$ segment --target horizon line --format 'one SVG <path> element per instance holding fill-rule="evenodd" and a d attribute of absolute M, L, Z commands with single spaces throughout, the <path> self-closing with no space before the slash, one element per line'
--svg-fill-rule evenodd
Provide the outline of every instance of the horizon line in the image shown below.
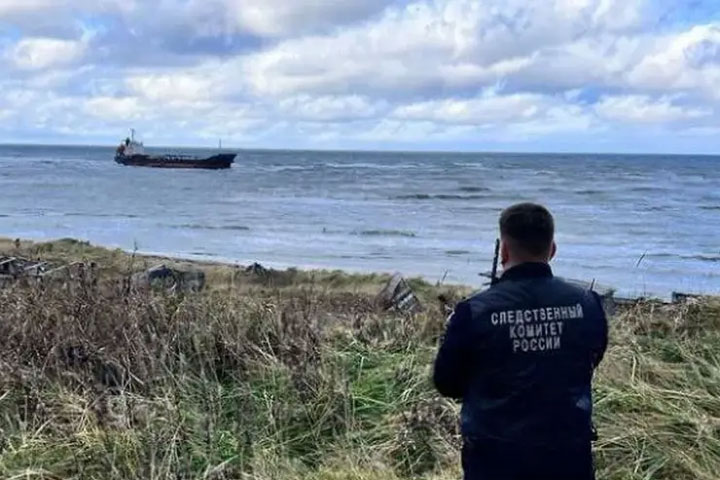
<path fill-rule="evenodd" d="M 713 157 L 720 157 L 720 152 L 710 153 L 645 152 L 631 152 L 625 151 L 607 152 L 571 151 L 551 151 L 475 150 L 420 149 L 416 150 L 392 149 L 356 148 L 312 148 L 290 147 L 286 148 L 268 147 L 229 147 L 223 145 L 222 150 L 282 152 L 308 152 L 331 153 L 392 153 L 415 154 L 452 154 L 471 155 L 475 154 L 540 155 L 587 155 L 610 156 L 667 156 L 690 157 L 694 156 Z M 0 147 L 46 147 L 79 148 L 85 147 L 94 148 L 115 148 L 116 144 L 48 143 L 28 143 L 0 142 Z M 215 150 L 220 148 L 208 146 L 172 145 L 156 145 L 147 147 L 153 149 L 178 149 Z"/>

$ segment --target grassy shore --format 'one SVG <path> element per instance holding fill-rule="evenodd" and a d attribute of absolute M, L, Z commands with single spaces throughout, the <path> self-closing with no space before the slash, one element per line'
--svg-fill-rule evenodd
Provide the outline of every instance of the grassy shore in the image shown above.
<path fill-rule="evenodd" d="M 202 293 L 182 295 L 126 290 L 122 279 L 159 261 L 67 240 L 45 244 L 22 243 L 18 251 L 12 242 L 0 241 L 0 252 L 62 262 L 83 260 L 97 262 L 99 282 L 14 286 L 0 291 L 0 478 L 154 479 L 169 478 L 338 480 L 342 479 L 459 478 L 457 404 L 437 397 L 430 383 L 430 367 L 446 315 L 437 295 L 458 299 L 468 291 L 437 287 L 418 280 L 411 281 L 426 309 L 412 318 L 381 311 L 372 300 L 388 277 L 327 272 L 282 271 L 259 277 L 234 266 L 194 263 L 207 272 L 209 287 Z M 720 468 L 720 301 L 712 298 L 675 305 L 640 304 L 621 310 L 612 320 L 612 342 L 596 383 L 597 458 L 599 479 L 717 479 Z"/>

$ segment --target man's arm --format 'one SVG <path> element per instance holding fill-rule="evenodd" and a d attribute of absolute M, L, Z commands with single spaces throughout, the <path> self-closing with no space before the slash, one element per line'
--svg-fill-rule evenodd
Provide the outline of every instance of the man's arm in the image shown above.
<path fill-rule="evenodd" d="M 433 381 L 438 392 L 444 396 L 462 400 L 466 390 L 468 381 L 468 340 L 469 328 L 472 316 L 470 306 L 465 302 L 461 302 L 456 307 L 449 320 L 445 336 L 441 344 L 435 363 Z"/>
<path fill-rule="evenodd" d="M 593 368 L 596 368 L 600 364 L 604 357 L 608 343 L 608 332 L 609 328 L 608 324 L 608 320 L 603 307 L 602 299 L 594 290 L 592 293 L 598 305 L 601 317 L 601 326 L 600 324 L 601 332 L 598 348 L 593 353 Z"/>

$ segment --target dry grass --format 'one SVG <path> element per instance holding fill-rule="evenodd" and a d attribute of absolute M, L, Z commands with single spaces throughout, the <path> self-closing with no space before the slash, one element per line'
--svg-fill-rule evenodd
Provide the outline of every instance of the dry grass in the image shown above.
<path fill-rule="evenodd" d="M 370 295 L 384 282 L 382 276 L 354 276 L 330 272 L 281 272 L 262 280 L 228 267 L 206 264 L 212 288 L 205 293 L 172 297 L 159 292 L 133 292 L 128 295 L 114 279 L 140 267 L 146 260 L 67 241 L 53 246 L 23 245 L 22 250 L 44 258 L 91 259 L 105 266 L 101 283 L 11 287 L 0 294 L 0 478 L 152 479 L 173 478 L 236 479 L 369 480 L 411 478 L 458 479 L 457 406 L 436 396 L 429 381 L 430 366 L 446 315 L 433 299 L 440 291 L 416 281 L 427 306 L 425 313 L 411 318 L 378 312 Z M 710 300 L 680 306 L 638 305 L 613 318 L 612 344 L 597 381 L 598 461 L 600 479 L 660 479 L 687 480 L 718 478 L 720 459 L 720 301 Z"/>

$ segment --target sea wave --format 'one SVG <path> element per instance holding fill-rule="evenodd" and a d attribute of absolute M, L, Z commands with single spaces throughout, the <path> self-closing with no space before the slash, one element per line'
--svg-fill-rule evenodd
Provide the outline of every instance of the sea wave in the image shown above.
<path fill-rule="evenodd" d="M 203 257 L 218 257 L 218 255 L 214 253 L 202 252 L 190 252 L 190 255 L 198 256 Z"/>
<path fill-rule="evenodd" d="M 388 229 L 377 229 L 373 230 L 369 230 L 357 231 L 352 232 L 353 235 L 368 236 L 393 236 L 408 237 L 412 238 L 417 236 L 415 232 L 409 231 L 398 230 Z"/>
<path fill-rule="evenodd" d="M 258 168 L 258 170 L 274 173 L 284 172 L 289 171 L 303 171 L 314 170 L 317 166 L 314 164 L 309 164 L 307 165 L 265 165 Z"/>
<path fill-rule="evenodd" d="M 351 259 L 354 260 L 392 260 L 395 258 L 386 254 L 380 254 L 358 255 L 353 255 L 345 254 L 343 255 L 338 255 L 334 257 L 337 258 L 347 260 Z"/>
<path fill-rule="evenodd" d="M 663 192 L 667 190 L 666 188 L 655 186 L 635 186 L 637 187 L 633 187 L 629 188 L 630 191 L 634 193 L 648 193 Z"/>
<path fill-rule="evenodd" d="M 485 165 L 481 162 L 477 161 L 479 162 L 453 162 L 452 165 L 456 167 L 467 168 L 485 168 Z"/>
<path fill-rule="evenodd" d="M 191 224 L 183 224 L 179 225 L 171 225 L 170 228 L 179 229 L 202 230 L 226 230 L 245 231 L 249 231 L 250 227 L 243 225 L 213 225 Z"/>
<path fill-rule="evenodd" d="M 444 253 L 449 256 L 459 256 L 471 254 L 472 252 L 465 250 L 448 250 L 444 252 Z"/>
<path fill-rule="evenodd" d="M 126 214 L 96 213 L 89 213 L 73 212 L 63 214 L 63 216 L 70 217 L 76 217 L 99 218 L 139 218 L 138 215 L 130 214 Z"/>
<path fill-rule="evenodd" d="M 649 253 L 644 257 L 649 258 L 657 259 L 668 258 L 672 258 L 682 260 L 697 260 L 707 262 L 720 262 L 720 255 L 708 254 L 700 254 L 686 255 L 677 253 L 663 252 L 659 252 L 657 253 Z"/>
<path fill-rule="evenodd" d="M 487 199 L 492 197 L 491 195 L 471 194 L 472 195 L 449 194 L 408 194 L 404 195 L 399 195 L 394 197 L 394 199 L 401 200 L 458 200 L 462 201 L 477 200 Z"/>
<path fill-rule="evenodd" d="M 421 167 L 420 165 L 412 163 L 398 163 L 392 164 L 370 163 L 365 162 L 339 163 L 329 162 L 324 164 L 324 167 L 338 169 L 360 169 L 383 170 L 398 170 L 413 169 Z"/>
<path fill-rule="evenodd" d="M 491 190 L 490 189 L 486 187 L 466 186 L 465 187 L 461 187 L 457 190 L 464 192 L 471 193 L 483 192 L 487 192 Z"/>
<path fill-rule="evenodd" d="M 680 255 L 673 253 L 663 252 L 660 252 L 656 253 L 648 253 L 644 256 L 647 258 L 681 258 Z"/>
<path fill-rule="evenodd" d="M 682 256 L 681 258 L 691 260 L 698 260 L 708 262 L 720 262 L 720 255 L 690 255 L 686 256 Z"/>

